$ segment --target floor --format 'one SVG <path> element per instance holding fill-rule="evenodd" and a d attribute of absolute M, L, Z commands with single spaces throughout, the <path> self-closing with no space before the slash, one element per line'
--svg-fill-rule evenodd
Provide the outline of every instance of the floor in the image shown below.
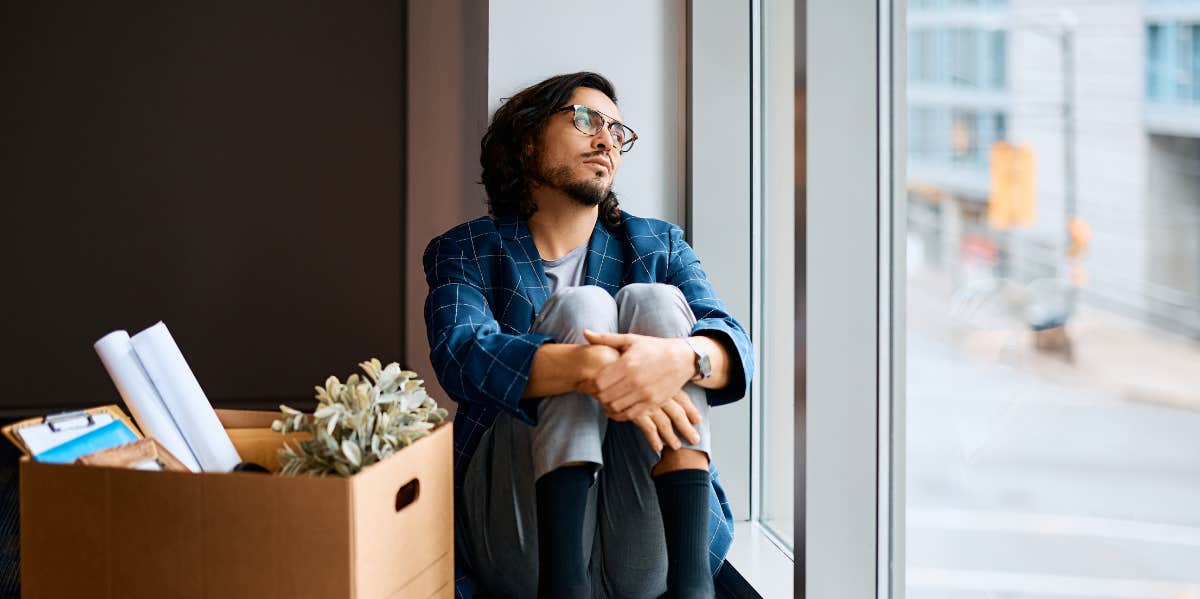
<path fill-rule="evenodd" d="M 19 573 L 19 517 L 17 460 L 20 455 L 19 451 L 5 440 L 0 440 L 0 599 L 16 599 L 20 598 Z"/>

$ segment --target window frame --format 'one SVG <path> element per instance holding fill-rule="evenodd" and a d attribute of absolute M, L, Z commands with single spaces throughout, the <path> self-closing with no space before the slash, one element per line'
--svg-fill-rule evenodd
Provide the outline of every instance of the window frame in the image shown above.
<path fill-rule="evenodd" d="M 794 240 L 795 325 L 794 562 L 793 590 L 796 597 L 904 597 L 904 371 L 905 151 L 905 107 L 905 0 L 798 0 L 795 4 L 796 88 L 822 90 L 806 97 L 804 139 L 795 140 L 796 147 L 821 149 L 805 153 L 806 181 L 798 181 L 794 207 L 798 217 Z M 688 3 L 687 231 L 711 278 L 735 315 L 746 320 L 762 365 L 761 340 L 766 322 L 761 281 L 766 254 L 761 227 L 772 224 L 770 199 L 764 207 L 763 159 L 770 160 L 769 111 L 764 111 L 760 90 L 765 71 L 762 61 L 763 5 L 772 10 L 772 0 L 706 4 L 701 12 Z M 737 520 L 754 522 L 761 516 L 763 380 L 755 380 L 748 400 L 727 408 L 714 424 L 714 445 Z M 744 202 L 729 202 L 730 197 L 750 198 Z"/>
<path fill-rule="evenodd" d="M 805 86 L 823 93 L 807 95 L 805 146 L 819 150 L 806 152 L 806 190 L 798 208 L 804 214 L 802 298 L 804 330 L 797 353 L 804 380 L 797 405 L 804 428 L 798 432 L 797 465 L 804 464 L 803 501 L 797 500 L 798 543 L 804 543 L 803 576 L 797 576 L 797 597 L 903 598 L 905 590 L 904 563 L 904 410 L 905 208 L 904 204 L 906 128 L 905 108 L 906 4 L 904 0 L 801 0 L 797 9 L 805 12 Z M 863 576 L 864 564 L 875 564 L 871 576 Z"/>

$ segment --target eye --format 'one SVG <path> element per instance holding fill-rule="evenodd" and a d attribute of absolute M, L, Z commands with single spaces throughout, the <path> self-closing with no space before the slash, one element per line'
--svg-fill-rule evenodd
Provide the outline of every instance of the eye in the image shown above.
<path fill-rule="evenodd" d="M 574 118 L 576 126 L 583 130 L 592 131 L 594 130 L 594 118 L 588 110 L 576 110 Z"/>
<path fill-rule="evenodd" d="M 613 125 L 615 126 L 610 127 L 610 132 L 614 140 L 618 146 L 624 144 L 626 137 L 624 129 L 617 125 Z"/>

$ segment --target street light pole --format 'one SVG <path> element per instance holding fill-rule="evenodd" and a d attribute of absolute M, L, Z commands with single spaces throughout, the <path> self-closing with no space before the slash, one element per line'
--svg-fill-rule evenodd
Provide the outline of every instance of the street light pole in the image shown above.
<path fill-rule="evenodd" d="M 1071 270 L 1070 259 L 1073 237 L 1072 231 L 1076 213 L 1076 178 L 1074 106 L 1075 100 L 1075 46 L 1073 19 L 1064 14 L 1060 31 L 1060 39 L 1062 62 L 1062 95 L 1064 178 L 1065 241 L 1064 250 L 1067 267 L 1067 280 L 1071 281 L 1067 293 L 1066 317 L 1075 311 L 1076 291 Z"/>
<path fill-rule="evenodd" d="M 1057 39 L 1060 48 L 1061 68 L 1061 102 L 1063 157 L 1063 204 L 1065 220 L 1063 231 L 1064 242 L 1061 268 L 1068 287 L 1066 294 L 1067 298 L 1064 307 L 1065 312 L 1060 315 L 1063 325 L 1074 311 L 1077 295 L 1071 263 L 1071 251 L 1073 239 L 1073 223 L 1077 214 L 1076 137 L 1074 113 L 1075 101 L 1075 39 L 1076 19 L 1073 13 L 1064 10 L 1059 13 L 1058 26 L 1054 28 L 1039 25 L 1020 27 L 1019 23 L 1013 25 L 1013 29 L 1021 28 L 1044 36 Z"/>

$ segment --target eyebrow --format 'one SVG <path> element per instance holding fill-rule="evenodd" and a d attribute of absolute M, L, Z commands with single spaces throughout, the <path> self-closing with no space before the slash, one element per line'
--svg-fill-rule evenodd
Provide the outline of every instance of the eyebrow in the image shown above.
<path fill-rule="evenodd" d="M 607 113 L 603 112 L 598 109 L 586 104 L 581 104 L 584 106 L 618 123 L 624 124 L 623 118 L 618 118 L 614 117 Z"/>

